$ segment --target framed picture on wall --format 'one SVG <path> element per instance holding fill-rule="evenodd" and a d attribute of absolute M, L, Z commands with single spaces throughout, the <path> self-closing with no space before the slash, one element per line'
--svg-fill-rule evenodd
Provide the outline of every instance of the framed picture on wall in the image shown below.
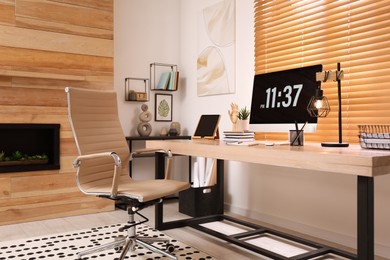
<path fill-rule="evenodd" d="M 155 94 L 155 121 L 164 121 L 171 122 L 172 120 L 172 109 L 173 95 L 171 94 Z"/>

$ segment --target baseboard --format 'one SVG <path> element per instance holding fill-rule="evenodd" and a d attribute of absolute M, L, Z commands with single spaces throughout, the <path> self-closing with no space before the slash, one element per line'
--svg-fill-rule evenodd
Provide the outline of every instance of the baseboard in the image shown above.
<path fill-rule="evenodd" d="M 237 207 L 226 204 L 224 206 L 225 211 L 240 215 L 250 219 L 253 219 L 273 225 L 283 228 L 291 230 L 324 240 L 344 246 L 349 248 L 356 249 L 356 237 L 354 237 L 311 226 L 300 223 L 294 222 L 287 219 L 282 218 L 260 213 Z M 390 259 L 390 246 L 388 246 L 376 243 L 375 246 L 375 255 L 386 258 L 386 259 Z"/>

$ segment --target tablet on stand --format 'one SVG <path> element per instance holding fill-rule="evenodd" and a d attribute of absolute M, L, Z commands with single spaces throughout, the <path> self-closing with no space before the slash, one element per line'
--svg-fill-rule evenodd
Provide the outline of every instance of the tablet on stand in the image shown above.
<path fill-rule="evenodd" d="M 220 119 L 220 115 L 218 114 L 208 114 L 206 115 L 201 115 L 196 129 L 193 138 L 196 139 L 202 138 L 205 139 L 219 139 L 219 131 L 218 127 Z"/>

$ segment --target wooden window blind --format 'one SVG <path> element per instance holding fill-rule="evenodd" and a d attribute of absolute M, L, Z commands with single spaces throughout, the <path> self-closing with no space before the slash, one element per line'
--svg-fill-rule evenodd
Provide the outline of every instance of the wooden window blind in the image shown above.
<path fill-rule="evenodd" d="M 255 16 L 255 73 L 258 74 L 318 64 L 323 64 L 323 70 L 336 70 L 339 61 L 344 72 L 344 77 L 341 83 L 342 91 L 343 141 L 354 143 L 358 142 L 358 124 L 390 124 L 390 15 L 390 6 L 387 1 L 364 0 L 360 1 L 331 1 L 297 0 L 285 1 L 263 0 L 254 0 Z M 319 118 L 317 132 L 313 134 L 306 134 L 306 140 L 319 142 L 326 141 L 338 141 L 338 119 L 337 82 L 328 82 L 320 84 L 331 106 L 331 113 L 325 118 Z M 285 139 L 285 134 L 258 133 L 257 138 L 267 134 L 266 138 Z"/>

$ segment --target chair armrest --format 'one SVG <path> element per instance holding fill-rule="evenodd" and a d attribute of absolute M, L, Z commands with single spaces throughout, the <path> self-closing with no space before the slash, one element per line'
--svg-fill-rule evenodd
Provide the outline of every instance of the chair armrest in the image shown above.
<path fill-rule="evenodd" d="M 73 163 L 74 168 L 75 167 L 79 167 L 81 163 L 82 160 L 86 159 L 90 159 L 105 158 L 112 157 L 114 160 L 116 166 L 120 167 L 121 165 L 121 160 L 119 156 L 114 152 L 106 152 L 102 153 L 98 153 L 85 155 L 81 155 L 76 158 Z"/>
<path fill-rule="evenodd" d="M 165 170 L 165 175 L 164 179 L 168 179 L 170 178 L 171 168 L 171 162 L 173 158 L 172 152 L 169 149 L 168 151 L 161 149 L 140 149 L 131 153 L 130 158 L 130 160 L 137 157 L 137 156 L 144 155 L 153 155 L 156 153 L 163 153 L 167 155 L 166 159 L 167 158 Z"/>
<path fill-rule="evenodd" d="M 76 158 L 73 163 L 73 166 L 78 169 L 81 165 L 83 160 L 93 159 L 106 158 L 113 158 L 114 164 L 114 169 L 113 178 L 110 197 L 115 198 L 117 194 L 119 182 L 120 172 L 121 164 L 121 160 L 119 156 L 114 152 L 105 152 L 103 153 L 98 153 L 85 155 L 81 155 Z M 78 170 L 77 173 L 78 175 Z"/>
<path fill-rule="evenodd" d="M 148 155 L 152 156 L 153 155 L 158 152 L 160 153 L 164 153 L 170 157 L 172 157 L 172 154 L 170 150 L 167 151 L 162 149 L 139 149 L 132 152 L 131 152 L 130 156 L 130 160 L 137 157 L 137 156 Z"/>

